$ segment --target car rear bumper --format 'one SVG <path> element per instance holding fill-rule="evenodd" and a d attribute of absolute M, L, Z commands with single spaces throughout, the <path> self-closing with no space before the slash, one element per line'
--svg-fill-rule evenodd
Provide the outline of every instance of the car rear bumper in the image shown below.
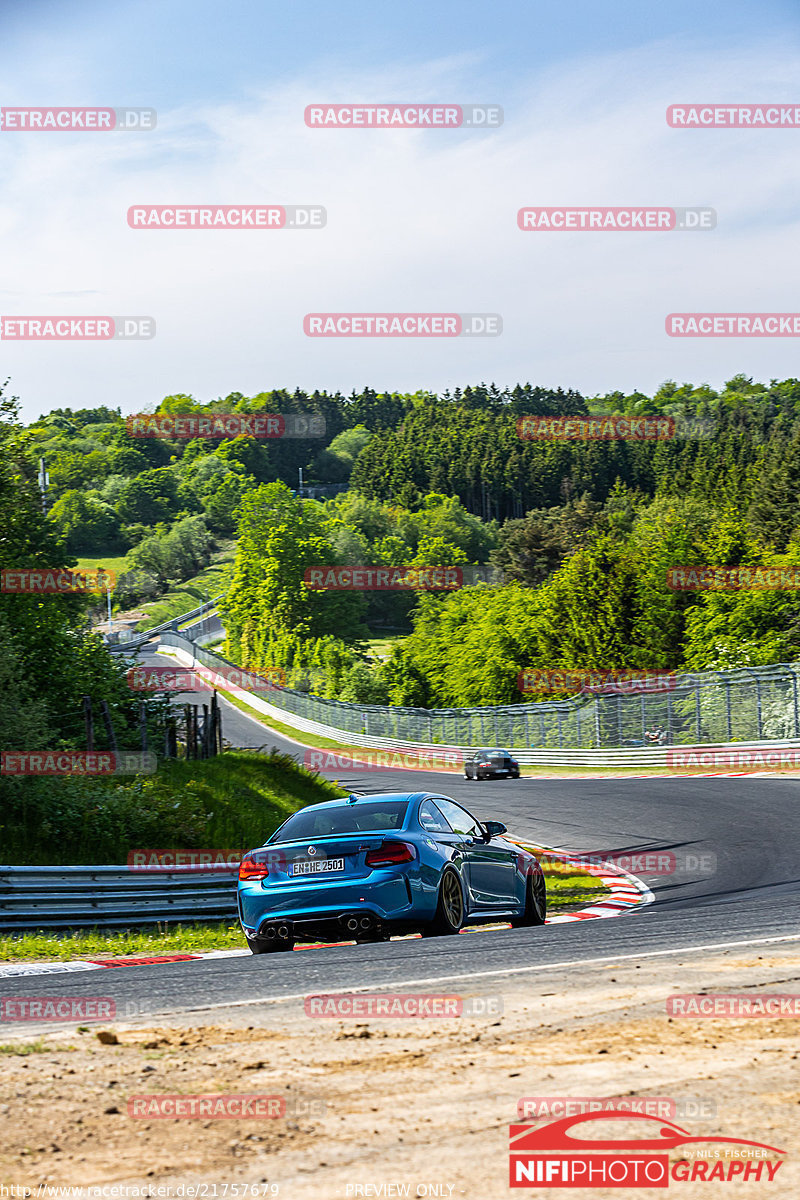
<path fill-rule="evenodd" d="M 299 887 L 291 884 L 263 887 L 259 884 L 240 884 L 238 896 L 240 921 L 249 935 L 257 935 L 262 927 L 277 920 L 285 920 L 293 923 L 338 922 L 340 916 L 352 913 L 369 914 L 379 922 L 408 919 L 414 906 L 411 889 L 405 876 L 396 876 L 369 883 L 359 879 L 349 884 L 337 881 L 307 883 Z"/>

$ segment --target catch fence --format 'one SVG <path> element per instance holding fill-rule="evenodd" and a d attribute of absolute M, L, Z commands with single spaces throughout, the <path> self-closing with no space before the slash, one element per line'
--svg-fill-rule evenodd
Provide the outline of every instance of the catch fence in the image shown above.
<path fill-rule="evenodd" d="M 689 745 L 791 739 L 800 738 L 800 662 L 721 672 L 680 673 L 671 678 L 666 690 L 628 694 L 581 695 L 563 700 L 480 707 L 422 709 L 347 703 L 292 689 L 270 686 L 260 693 L 274 708 L 346 733 L 429 745 L 525 747 L 547 749 L 591 749 L 653 745 Z M 179 649 L 209 668 L 222 671 L 233 666 L 219 655 L 172 631 L 161 634 L 161 645 Z"/>

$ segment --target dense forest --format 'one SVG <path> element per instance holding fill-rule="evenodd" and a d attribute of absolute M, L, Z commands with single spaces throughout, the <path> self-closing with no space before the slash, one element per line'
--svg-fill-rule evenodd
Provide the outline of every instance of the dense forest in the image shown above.
<path fill-rule="evenodd" d="M 235 553 L 233 582 L 223 604 L 229 655 L 251 668 L 284 667 L 292 686 L 359 702 L 439 706 L 522 701 L 517 674 L 528 667 L 703 669 L 786 661 L 798 656 L 800 608 L 793 591 L 674 592 L 667 585 L 668 568 L 700 564 L 796 564 L 800 548 L 800 380 L 760 383 L 739 375 L 719 390 L 668 381 L 651 396 L 616 392 L 594 397 L 526 385 L 507 390 L 481 385 L 440 395 L 266 391 L 249 398 L 238 392 L 205 404 L 179 393 L 150 410 L 163 414 L 240 412 L 313 413 L 325 418 L 325 437 L 313 439 L 132 438 L 119 409 L 55 410 L 24 428 L 6 400 L 3 435 L 14 449 L 0 536 L 5 565 L 65 564 L 81 554 L 127 556 L 115 598 L 118 610 L 195 574 L 223 544 Z M 412 566 L 486 564 L 496 580 L 452 591 L 314 592 L 305 584 L 306 569 L 323 564 Z M 669 418 L 675 435 L 657 440 L 524 439 L 517 424 L 522 416 L 573 417 L 583 413 Z M 27 509 L 38 504 L 35 477 L 40 457 L 49 471 L 48 516 L 26 522 L 26 536 L 17 541 L 11 492 L 18 489 Z M 384 655 L 376 657 L 369 643 L 386 631 L 398 635 Z"/>

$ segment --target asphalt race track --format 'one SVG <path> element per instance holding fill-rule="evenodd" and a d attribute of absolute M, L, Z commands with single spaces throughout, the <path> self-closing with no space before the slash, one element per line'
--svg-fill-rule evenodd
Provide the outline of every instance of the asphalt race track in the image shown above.
<path fill-rule="evenodd" d="M 385 944 L 302 950 L 288 955 L 247 956 L 102 970 L 103 994 L 115 998 L 119 1010 L 149 1015 L 210 1012 L 215 1020 L 228 1008 L 298 997 L 314 992 L 418 985 L 455 987 L 460 979 L 473 986 L 525 975 L 532 993 L 569 973 L 570 966 L 662 955 L 682 950 L 742 945 L 742 952 L 755 954 L 771 940 L 799 940 L 797 905 L 800 888 L 800 779 L 748 777 L 551 781 L 526 779 L 490 782 L 466 781 L 462 775 L 429 772 L 352 770 L 328 773 L 346 788 L 359 791 L 440 791 L 464 803 L 481 818 L 504 820 L 512 835 L 576 853 L 637 854 L 646 851 L 675 852 L 681 869 L 661 876 L 634 871 L 654 891 L 655 903 L 617 917 L 530 929 L 481 931 L 454 938 L 396 940 Z M 224 737 L 233 745 L 267 749 L 274 746 L 302 758 L 302 749 L 222 701 Z M 95 995 L 99 971 L 36 977 L 38 996 Z M 18 994 L 20 978 L 0 978 L 0 995 Z"/>

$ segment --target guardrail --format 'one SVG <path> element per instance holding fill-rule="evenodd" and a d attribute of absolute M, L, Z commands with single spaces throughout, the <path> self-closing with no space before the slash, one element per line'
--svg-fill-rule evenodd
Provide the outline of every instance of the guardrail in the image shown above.
<path fill-rule="evenodd" d="M 270 685 L 269 715 L 297 728 L 353 744 L 392 747 L 444 745 L 462 747 L 506 746 L 545 751 L 633 748 L 648 749 L 645 732 L 662 727 L 671 745 L 774 742 L 800 739 L 800 664 L 792 663 L 722 672 L 677 673 L 665 692 L 626 695 L 578 696 L 567 700 L 455 709 L 420 709 L 347 703 Z M 217 672 L 240 670 L 219 655 L 171 631 L 161 636 L 163 646 L 178 650 Z M 249 694 L 245 694 L 248 703 L 260 707 Z"/>
<path fill-rule="evenodd" d="M 180 625 L 194 617 L 198 617 L 216 607 L 221 596 L 217 596 L 195 608 L 140 633 L 124 642 L 107 643 L 106 648 L 110 653 L 131 651 L 139 648 L 164 632 L 171 630 L 177 631 Z"/>
<path fill-rule="evenodd" d="M 125 925 L 236 918 L 236 872 L 184 870 L 138 871 L 119 866 L 0 866 L 0 931 Z"/>

